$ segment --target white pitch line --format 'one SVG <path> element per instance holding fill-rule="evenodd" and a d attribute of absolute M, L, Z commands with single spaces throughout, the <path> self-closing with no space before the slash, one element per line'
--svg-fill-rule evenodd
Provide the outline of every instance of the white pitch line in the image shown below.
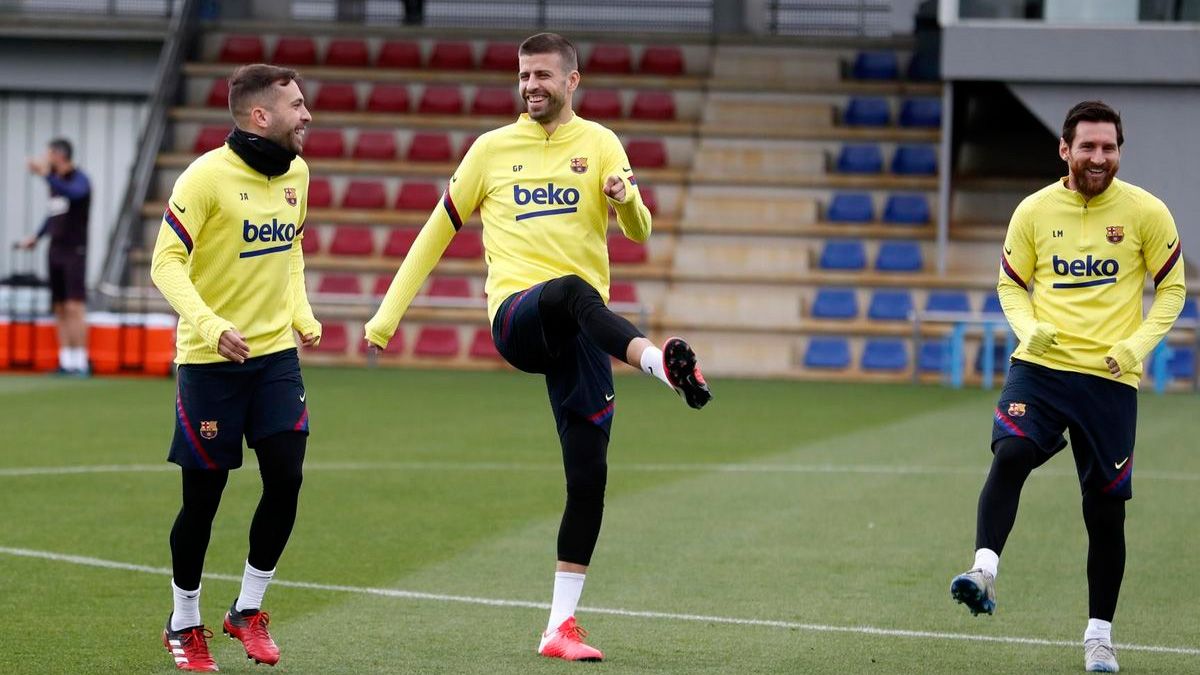
<path fill-rule="evenodd" d="M 813 632 L 842 633 L 916 639 L 944 640 L 1075 648 L 1080 646 L 1078 641 L 896 629 L 867 626 L 839 626 L 776 620 L 729 617 L 683 613 L 631 610 L 615 608 L 583 607 L 579 611 L 624 617 L 799 630 Z M 276 579 L 271 582 L 276 586 L 310 590 L 347 593 L 383 597 L 500 607 L 509 607 L 545 610 L 551 608 L 548 603 L 422 592 L 385 588 L 363 587 Z M 96 558 L 20 548 L 0 547 L 0 554 L 101 568 L 170 576 L 171 569 Z M 1116 644 L 1120 650 L 1193 656 L 1200 656 L 1200 648 L 1149 645 Z M 241 575 L 205 573 L 203 578 L 240 583 Z"/>

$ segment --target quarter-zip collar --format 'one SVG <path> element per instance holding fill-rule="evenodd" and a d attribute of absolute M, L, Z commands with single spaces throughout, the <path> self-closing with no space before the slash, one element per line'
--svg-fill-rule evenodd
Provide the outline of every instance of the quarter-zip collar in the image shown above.
<path fill-rule="evenodd" d="M 1111 203 L 1118 198 L 1124 190 L 1124 183 L 1115 177 L 1110 185 L 1101 193 L 1093 197 L 1089 200 L 1085 200 L 1082 194 L 1067 187 L 1069 177 L 1062 177 L 1059 182 L 1061 189 L 1056 190 L 1055 194 L 1058 198 L 1075 206 L 1089 209 L 1099 207 Z"/>

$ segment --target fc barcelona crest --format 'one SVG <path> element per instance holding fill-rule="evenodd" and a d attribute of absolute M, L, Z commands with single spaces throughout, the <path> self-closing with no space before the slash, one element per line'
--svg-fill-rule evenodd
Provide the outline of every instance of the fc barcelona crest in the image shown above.
<path fill-rule="evenodd" d="M 1109 243 L 1117 244 L 1124 240 L 1124 226 L 1108 226 L 1106 229 L 1106 238 Z"/>
<path fill-rule="evenodd" d="M 213 440 L 218 434 L 218 422 L 214 420 L 212 421 L 201 421 L 200 426 L 200 433 L 201 437 L 207 440 Z"/>
<path fill-rule="evenodd" d="M 578 174 L 582 174 L 586 173 L 588 169 L 587 158 L 585 157 L 579 157 L 570 159 L 570 167 L 573 172 Z"/>
<path fill-rule="evenodd" d="M 284 190 L 284 196 L 286 201 L 289 205 L 293 207 L 297 205 L 297 196 L 295 188 L 286 187 Z"/>
<path fill-rule="evenodd" d="M 1026 404 L 1014 402 L 1009 404 L 1008 413 L 1008 417 L 1023 417 L 1026 413 Z"/>

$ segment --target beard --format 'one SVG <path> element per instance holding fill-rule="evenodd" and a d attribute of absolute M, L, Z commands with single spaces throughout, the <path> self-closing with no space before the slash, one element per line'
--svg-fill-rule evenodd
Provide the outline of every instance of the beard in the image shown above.
<path fill-rule="evenodd" d="M 540 113 L 534 114 L 527 99 L 527 110 L 532 120 L 543 123 L 557 118 L 565 104 L 565 99 L 550 92 L 541 92 L 546 98 Z"/>
<path fill-rule="evenodd" d="M 1089 161 L 1070 165 L 1071 175 L 1078 190 L 1085 198 L 1090 199 L 1104 192 L 1111 184 L 1117 173 L 1118 165 L 1114 163 L 1106 164 L 1104 173 L 1100 175 L 1089 173 L 1092 166 Z"/>
<path fill-rule="evenodd" d="M 275 130 L 264 136 L 284 149 L 298 155 L 302 154 L 303 146 L 303 135 L 295 133 L 296 127 L 291 126 Z"/>

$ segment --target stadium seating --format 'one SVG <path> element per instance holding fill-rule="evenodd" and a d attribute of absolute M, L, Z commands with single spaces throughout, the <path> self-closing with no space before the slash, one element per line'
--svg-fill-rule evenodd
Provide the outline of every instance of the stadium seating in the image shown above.
<path fill-rule="evenodd" d="M 464 101 L 460 89 L 452 85 L 427 85 L 419 100 L 417 112 L 421 114 L 442 115 L 459 115 L 463 113 L 464 107 Z"/>
<path fill-rule="evenodd" d="M 661 168 L 667 166 L 667 153 L 665 145 L 661 140 L 653 139 L 632 139 L 626 143 L 626 151 L 631 167 L 639 169 Z"/>
<path fill-rule="evenodd" d="M 837 162 L 837 171 L 844 173 L 856 173 L 860 174 L 879 173 L 883 171 L 883 161 L 882 152 L 879 146 L 872 144 L 853 144 L 843 146 L 840 151 Z"/>
<path fill-rule="evenodd" d="M 462 277 L 434 277 L 430 282 L 426 294 L 432 298 L 471 298 L 471 288 L 469 279 Z"/>
<path fill-rule="evenodd" d="M 675 76 L 684 74 L 684 60 L 682 52 L 678 47 L 666 45 L 654 45 L 645 47 L 642 53 L 639 65 L 639 70 L 642 74 L 665 76 Z"/>
<path fill-rule="evenodd" d="M 341 225 L 335 228 L 333 238 L 330 244 L 329 253 L 336 256 L 363 257 L 372 255 L 374 248 L 374 242 L 370 227 Z"/>
<path fill-rule="evenodd" d="M 632 72 L 632 54 L 629 46 L 625 44 L 595 44 L 592 49 L 583 70 L 587 74 L 627 74 Z"/>
<path fill-rule="evenodd" d="M 905 127 L 932 128 L 941 127 L 941 100 L 932 98 L 922 98 L 905 100 L 902 105 L 899 120 L 900 126 Z"/>
<path fill-rule="evenodd" d="M 922 343 L 918 357 L 918 369 L 922 372 L 942 372 L 948 366 L 947 359 L 949 352 L 948 346 L 946 340 L 938 340 L 934 341 L 926 341 Z"/>
<path fill-rule="evenodd" d="M 305 226 L 302 238 L 301 237 L 303 255 L 314 255 L 320 252 L 320 237 L 318 229 L 312 226 Z"/>
<path fill-rule="evenodd" d="M 328 208 L 332 206 L 333 202 L 333 192 L 332 187 L 328 179 L 322 178 L 310 178 L 307 200 L 307 208 L 311 209 L 318 208 Z"/>
<path fill-rule="evenodd" d="M 385 295 L 395 275 L 393 274 L 380 274 L 375 279 L 372 292 L 374 296 L 379 297 Z"/>
<path fill-rule="evenodd" d="M 429 68 L 437 70 L 472 70 L 475 66 L 473 50 L 469 42 L 456 42 L 438 42 L 434 44 L 428 64 Z"/>
<path fill-rule="evenodd" d="M 454 236 L 444 254 L 444 258 L 475 260 L 480 259 L 483 254 L 482 233 L 478 230 L 464 228 Z"/>
<path fill-rule="evenodd" d="M 207 96 L 206 103 L 208 107 L 228 108 L 229 86 L 228 80 L 223 77 L 214 79 Z"/>
<path fill-rule="evenodd" d="M 907 75 L 908 79 L 919 82 L 932 82 L 940 79 L 940 69 L 939 56 L 937 52 L 931 50 L 915 53 L 910 60 L 907 69 Z"/>
<path fill-rule="evenodd" d="M 834 222 L 850 222 L 861 223 L 873 221 L 875 217 L 873 201 L 871 195 L 867 193 L 835 193 L 826 213 L 827 220 Z"/>
<path fill-rule="evenodd" d="M 405 332 L 401 326 L 397 330 L 390 341 L 382 351 L 381 356 L 385 358 L 393 358 L 403 356 L 406 346 Z M 365 354 L 368 349 L 368 344 L 365 339 L 359 341 L 359 352 Z"/>
<path fill-rule="evenodd" d="M 512 89 L 508 87 L 480 87 L 476 92 L 471 106 L 470 115 L 488 115 L 511 116 L 516 114 L 517 107 Z"/>
<path fill-rule="evenodd" d="M 366 179 L 357 179 L 349 182 L 343 195 L 341 206 L 346 209 L 382 209 L 387 207 L 387 197 L 385 185 L 380 180 Z"/>
<path fill-rule="evenodd" d="M 395 206 L 397 210 L 429 211 L 437 205 L 441 198 L 441 190 L 434 183 L 405 181 L 399 189 Z"/>
<path fill-rule="evenodd" d="M 1200 320 L 1200 311 L 1198 311 L 1196 298 L 1192 297 L 1186 298 L 1181 312 L 1179 318 L 1185 320 Z"/>
<path fill-rule="evenodd" d="M 912 294 L 907 290 L 876 290 L 872 296 L 868 311 L 868 317 L 873 320 L 882 321 L 907 321 L 913 308 Z"/>
<path fill-rule="evenodd" d="M 376 65 L 381 68 L 406 69 L 419 69 L 422 64 L 420 48 L 417 43 L 404 40 L 390 40 L 383 43 L 376 61 Z"/>
<path fill-rule="evenodd" d="M 886 241 L 881 244 L 876 260 L 875 267 L 878 271 L 899 272 L 913 272 L 920 271 L 923 267 L 922 254 L 918 242 L 902 241 Z"/>
<path fill-rule="evenodd" d="M 401 114 L 408 113 L 410 108 L 410 98 L 408 90 L 404 85 L 390 84 L 376 84 L 372 89 L 367 101 L 366 110 L 375 113 L 384 113 Z"/>
<path fill-rule="evenodd" d="M 852 69 L 852 76 L 857 79 L 868 80 L 898 80 L 899 70 L 897 57 L 894 52 L 888 51 L 872 51 L 857 53 Z"/>
<path fill-rule="evenodd" d="M 320 342 L 313 350 L 318 353 L 329 354 L 345 354 L 349 345 L 349 334 L 346 325 L 341 322 L 329 322 L 322 325 L 322 334 Z"/>
<path fill-rule="evenodd" d="M 474 134 L 469 134 L 464 136 L 458 150 L 456 157 L 460 160 L 465 157 L 467 153 L 474 143 L 478 136 Z"/>
<path fill-rule="evenodd" d="M 613 264 L 641 264 L 647 261 L 648 256 L 645 244 L 631 241 L 619 233 L 609 234 L 608 241 L 609 260 Z"/>
<path fill-rule="evenodd" d="M 610 284 L 609 299 L 610 303 L 636 304 L 638 300 L 636 285 L 630 282 L 615 281 Z"/>
<path fill-rule="evenodd" d="M 1195 377 L 1196 373 L 1196 350 L 1192 347 L 1172 347 L 1173 353 L 1168 362 L 1168 371 L 1172 379 L 1184 379 L 1189 380 Z"/>
<path fill-rule="evenodd" d="M 853 97 L 849 102 L 843 114 L 843 123 L 849 126 L 863 126 L 876 127 L 887 126 L 891 120 L 891 110 L 887 100 L 880 97 Z"/>
<path fill-rule="evenodd" d="M 502 358 L 494 344 L 490 330 L 485 328 L 479 328 L 474 331 L 471 344 L 468 353 L 471 358 L 493 360 L 499 360 Z"/>
<path fill-rule="evenodd" d="M 921 194 L 894 194 L 889 196 L 884 209 L 884 222 L 895 224 L 914 225 L 921 225 L 929 223 L 931 217 L 929 204 L 925 196 Z"/>
<path fill-rule="evenodd" d="M 936 149 L 929 145 L 899 145 L 893 156 L 891 167 L 893 173 L 904 175 L 936 175 L 937 169 Z"/>
<path fill-rule="evenodd" d="M 861 359 L 861 366 L 864 371 L 901 371 L 908 368 L 908 349 L 905 341 L 898 339 L 880 339 L 867 340 Z"/>
<path fill-rule="evenodd" d="M 670 92 L 662 91 L 638 91 L 634 96 L 630 117 L 631 119 L 650 120 L 672 120 L 676 118 L 676 110 L 674 97 Z"/>
<path fill-rule="evenodd" d="M 362 288 L 359 277 L 354 274 L 326 274 L 322 276 L 317 288 L 318 293 L 338 294 L 349 295 L 362 295 Z"/>
<path fill-rule="evenodd" d="M 1009 365 L 1008 359 L 1009 355 L 1003 340 L 997 340 L 993 346 L 993 374 L 1003 374 L 1007 372 Z M 984 374 L 984 358 L 985 350 L 982 345 L 977 349 L 974 367 L 976 373 Z"/>
<path fill-rule="evenodd" d="M 983 315 L 1000 315 L 997 317 L 1003 320 L 1003 310 L 998 297 L 995 293 L 993 293 L 988 295 L 981 310 Z"/>
<path fill-rule="evenodd" d="M 810 339 L 804 357 L 804 367 L 812 369 L 844 369 L 850 366 L 851 359 L 849 342 L 846 338 L 836 337 L 815 337 Z"/>
<path fill-rule="evenodd" d="M 409 161 L 420 162 L 451 162 L 453 158 L 450 139 L 447 134 L 438 132 L 418 132 L 413 134 L 411 143 L 406 156 Z"/>
<path fill-rule="evenodd" d="M 485 46 L 480 65 L 481 70 L 498 71 L 516 73 L 518 69 L 518 45 L 507 43 L 489 43 Z"/>
<path fill-rule="evenodd" d="M 457 356 L 460 351 L 460 341 L 458 329 L 454 327 L 430 326 L 424 326 L 419 330 L 413 354 L 419 357 L 438 358 L 451 358 Z"/>
<path fill-rule="evenodd" d="M 849 288 L 822 288 L 817 291 L 811 310 L 812 317 L 823 319 L 853 319 L 858 317 L 859 310 L 856 291 Z"/>
<path fill-rule="evenodd" d="M 304 155 L 306 159 L 335 158 L 342 158 L 345 154 L 345 142 L 342 132 L 337 129 L 309 129 L 304 144 Z"/>
<path fill-rule="evenodd" d="M 644 203 L 652 215 L 658 214 L 658 199 L 656 190 L 651 186 L 639 184 L 638 188 L 641 197 Z"/>
<path fill-rule="evenodd" d="M 394 134 L 390 131 L 359 131 L 352 154 L 355 159 L 377 161 L 394 161 L 397 156 L 397 148 Z"/>
<path fill-rule="evenodd" d="M 862 242 L 857 240 L 829 240 L 825 245 L 820 257 L 820 265 L 821 269 L 840 270 L 863 270 L 866 266 L 866 255 L 865 248 Z"/>
<path fill-rule="evenodd" d="M 970 312 L 970 303 L 968 295 L 961 291 L 931 291 L 927 297 L 925 307 L 925 312 L 958 312 L 963 313 Z"/>
<path fill-rule="evenodd" d="M 230 127 L 203 127 L 197 136 L 193 146 L 193 151 L 197 153 L 204 153 L 224 145 L 225 139 L 228 135 L 230 131 Z"/>
<path fill-rule="evenodd" d="M 238 35 L 230 35 L 225 38 L 220 48 L 219 61 L 223 63 L 240 64 L 259 63 L 265 61 L 265 50 L 262 40 L 258 36 Z"/>
<path fill-rule="evenodd" d="M 600 120 L 608 120 L 620 118 L 622 114 L 622 103 L 618 92 L 611 90 L 595 89 L 597 90 L 586 90 L 579 105 L 578 114 L 585 119 Z"/>
<path fill-rule="evenodd" d="M 354 85 L 347 83 L 335 83 L 331 82 L 322 84 L 318 91 L 313 104 L 313 110 L 327 112 L 352 112 L 358 110 L 358 100 Z"/>
<path fill-rule="evenodd" d="M 317 64 L 317 48 L 314 40 L 310 37 L 287 36 L 279 38 L 274 50 L 271 61 L 276 64 L 291 66 L 309 66 Z"/>
<path fill-rule="evenodd" d="M 392 258 L 399 258 L 407 255 L 419 232 L 419 228 L 400 228 L 390 231 L 383 252 L 384 256 Z"/>
<path fill-rule="evenodd" d="M 357 39 L 332 39 L 328 45 L 324 62 L 326 66 L 364 68 L 369 65 L 369 54 L 367 45 L 364 41 Z"/>

